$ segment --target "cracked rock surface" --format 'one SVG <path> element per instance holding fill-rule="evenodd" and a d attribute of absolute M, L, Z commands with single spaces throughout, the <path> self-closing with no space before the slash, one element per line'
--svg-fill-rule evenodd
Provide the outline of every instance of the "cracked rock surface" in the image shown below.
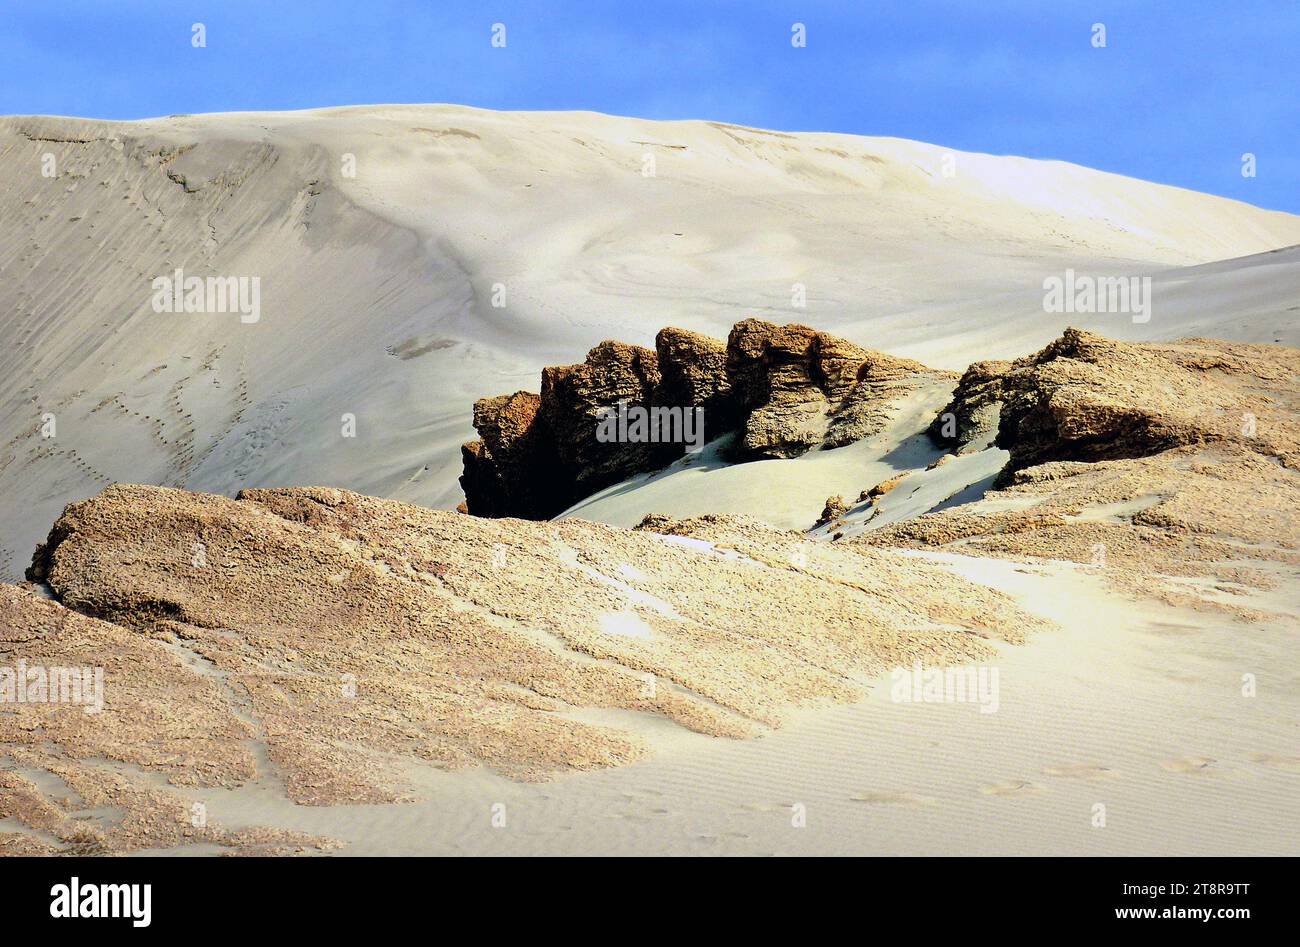
<path fill-rule="evenodd" d="M 583 364 L 544 369 L 540 397 L 524 392 L 477 401 L 474 420 L 481 439 L 462 446 L 464 473 L 461 479 L 469 514 L 547 519 L 587 496 L 639 473 L 662 468 L 684 452 L 682 443 L 600 443 L 595 432 L 603 411 L 623 402 L 631 406 L 685 410 L 701 407 L 707 438 L 737 430 L 734 459 L 793 458 L 814 449 L 841 447 L 876 433 L 886 424 L 899 400 L 921 386 L 956 377 L 913 361 L 875 352 L 803 325 L 780 326 L 750 318 L 735 325 L 726 343 L 680 329 L 666 328 L 658 334 L 654 351 L 607 340 L 591 350 Z"/>

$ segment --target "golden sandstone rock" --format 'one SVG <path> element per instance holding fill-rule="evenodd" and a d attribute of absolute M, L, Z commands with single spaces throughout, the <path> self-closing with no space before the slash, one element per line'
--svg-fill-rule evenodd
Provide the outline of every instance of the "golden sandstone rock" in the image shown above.
<path fill-rule="evenodd" d="M 998 491 L 986 494 L 983 500 L 895 524 L 857 538 L 854 542 L 883 547 L 951 548 L 967 554 L 1067 560 L 1096 567 L 1109 582 L 1134 595 L 1253 618 L 1252 596 L 1294 586 L 1300 561 L 1300 536 L 1294 512 L 1300 502 L 1300 350 L 1193 338 L 1175 343 L 1120 343 L 1072 328 L 1041 352 L 1013 363 L 999 380 L 1002 408 L 997 444 L 1011 452 Z M 1222 595 L 1198 594 L 1197 585 L 1217 578 L 1230 591 Z M 972 379 L 983 386 L 983 373 L 968 372 L 953 400 L 960 404 Z"/>

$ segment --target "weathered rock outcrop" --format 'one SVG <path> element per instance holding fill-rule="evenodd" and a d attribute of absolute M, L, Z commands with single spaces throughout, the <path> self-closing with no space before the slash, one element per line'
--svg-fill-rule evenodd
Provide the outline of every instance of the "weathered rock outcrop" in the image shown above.
<path fill-rule="evenodd" d="M 816 331 L 801 325 L 778 327 L 756 320 L 746 320 L 733 327 L 728 340 L 728 368 L 745 418 L 738 447 L 741 454 L 757 457 L 796 457 L 820 443 L 826 431 L 832 404 L 815 376 Z"/>
<path fill-rule="evenodd" d="M 1015 361 L 999 382 L 1003 404 L 996 444 L 1012 454 L 1002 480 L 1008 483 L 1016 470 L 1051 461 L 1093 461 L 1142 457 L 1180 446 L 1220 442 L 1240 443 L 1252 450 L 1274 455 L 1293 468 L 1297 463 L 1296 407 L 1300 402 L 1300 350 L 1194 339 L 1169 344 L 1116 342 L 1078 329 L 1071 329 L 1037 354 Z"/>
<path fill-rule="evenodd" d="M 963 554 L 1074 560 L 1136 597 L 1154 597 L 1173 604 L 1271 621 L 1292 611 L 1281 590 L 1297 582 L 1300 548 L 1294 512 L 1300 500 L 1300 349 L 1196 339 L 1167 343 L 1121 343 L 1072 328 L 1040 352 L 1012 364 L 1005 372 L 972 366 L 954 398 L 954 405 L 973 414 L 1004 398 L 996 443 L 1012 455 L 995 491 L 982 499 L 867 532 L 850 541 L 869 545 L 950 548 Z"/>
<path fill-rule="evenodd" d="M 682 443 L 603 441 L 596 435 L 603 412 L 618 405 L 679 410 L 701 409 L 706 437 L 711 439 L 734 429 L 738 433 L 732 451 L 735 460 L 794 457 L 816 447 L 839 447 L 872 434 L 884 426 L 899 399 L 921 385 L 950 377 L 916 362 L 871 351 L 802 325 L 779 326 L 751 318 L 735 325 L 726 343 L 672 327 L 658 333 L 655 351 L 608 341 L 591 350 L 584 364 L 544 369 L 540 396 L 517 395 L 479 400 L 475 407 L 475 425 L 482 439 L 462 448 L 467 510 L 475 515 L 549 518 L 585 496 L 636 474 L 662 467 L 683 453 Z"/>
<path fill-rule="evenodd" d="M 732 394 L 732 381 L 727 369 L 728 349 L 726 344 L 698 333 L 669 327 L 661 330 L 656 337 L 656 348 L 661 377 L 660 383 L 654 394 L 655 403 L 664 406 L 692 405 L 703 408 L 707 435 L 710 439 L 733 428 L 738 422 L 737 406 Z"/>
<path fill-rule="evenodd" d="M 1053 460 L 1093 461 L 1146 456 L 1178 446 L 1234 440 L 1293 464 L 1298 441 L 1293 410 L 1300 392 L 1285 382 L 1300 370 L 1300 355 L 1294 349 L 1199 339 L 1168 343 L 1125 343 L 1073 328 L 1039 352 L 1014 362 L 986 361 L 973 363 L 962 376 L 950 402 L 936 417 L 928 430 L 933 441 L 963 454 L 995 444 L 1012 454 L 1001 483 L 1010 483 L 1017 471 Z"/>
<path fill-rule="evenodd" d="M 484 515 L 507 515 L 511 510 L 548 508 L 563 502 L 564 486 L 548 474 L 559 471 L 559 460 L 554 439 L 545 425 L 537 422 L 542 403 L 539 395 L 521 391 L 514 394 L 479 400 L 474 407 L 474 423 L 482 439 L 462 446 L 463 475 L 461 481 L 467 496 L 474 495 Z"/>
<path fill-rule="evenodd" d="M 928 430 L 930 437 L 939 445 L 953 449 L 955 453 L 967 453 L 989 447 L 998 432 L 1002 403 L 1002 378 L 1011 367 L 1010 361 L 990 360 L 972 363 L 963 374 L 949 404 L 940 411 Z"/>
<path fill-rule="evenodd" d="M 567 496 L 583 496 L 637 472 L 662 465 L 673 452 L 670 444 L 638 442 L 601 441 L 597 434 L 603 410 L 621 404 L 644 406 L 651 404 L 661 379 L 656 351 L 606 340 L 591 350 L 583 364 L 543 369 L 541 385 L 541 411 L 560 466 L 572 485 Z"/>
<path fill-rule="evenodd" d="M 492 517 L 548 518 L 580 498 L 640 471 L 664 465 L 674 456 L 672 444 L 602 441 L 597 434 L 602 410 L 620 404 L 649 405 L 661 387 L 657 353 L 648 349 L 607 341 L 591 349 L 584 364 L 544 368 L 540 395 L 524 392 L 482 399 L 474 404 L 474 425 L 481 439 L 462 446 L 463 475 L 460 479 L 469 513 Z"/>
<path fill-rule="evenodd" d="M 779 327 L 757 320 L 745 320 L 732 329 L 728 343 L 728 367 L 740 405 L 744 423 L 739 448 L 745 458 L 797 456 L 816 446 L 838 447 L 873 434 L 884 425 L 896 400 L 925 382 L 946 377 L 948 373 L 932 370 L 917 362 L 867 350 L 839 338 L 797 324 Z"/>

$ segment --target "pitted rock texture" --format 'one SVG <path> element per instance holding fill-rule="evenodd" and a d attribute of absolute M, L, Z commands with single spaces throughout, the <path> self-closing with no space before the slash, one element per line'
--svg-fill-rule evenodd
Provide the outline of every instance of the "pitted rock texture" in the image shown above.
<path fill-rule="evenodd" d="M 816 447 L 835 448 L 869 436 L 884 426 L 897 399 L 925 383 L 948 377 L 948 373 L 932 370 L 917 362 L 867 350 L 837 337 L 800 325 L 779 326 L 753 319 L 736 324 L 729 336 L 727 365 L 742 417 L 739 450 L 743 460 L 764 457 L 792 458 Z"/>
<path fill-rule="evenodd" d="M 40 557 L 40 571 L 57 601 L 43 600 L 30 588 L 0 585 L 0 664 L 93 664 L 104 667 L 104 712 L 87 716 L 78 705 L 24 704 L 0 714 L 0 818 L 13 818 L 31 830 L 13 834 L 0 827 L 0 851 L 69 850 L 79 844 L 127 850 L 204 841 L 232 847 L 317 844 L 311 840 L 187 831 L 188 805 L 168 802 L 156 783 L 230 787 L 263 782 L 300 804 L 375 803 L 406 800 L 410 766 L 485 767 L 521 780 L 625 763 L 648 753 L 637 713 L 715 736 L 744 737 L 780 724 L 794 708 L 861 698 L 872 676 L 897 665 L 979 661 L 994 653 L 987 637 L 1018 641 L 1041 624 L 1004 595 L 892 550 L 837 548 L 739 519 L 665 523 L 665 531 L 700 542 L 576 521 L 545 523 L 471 517 L 323 488 L 246 491 L 237 499 L 155 487 L 116 485 L 65 510 Z M 66 806 L 41 789 L 55 773 L 91 805 L 137 806 L 150 823 L 79 834 Z M 580 721 L 578 710 L 627 710 L 617 724 Z"/>
<path fill-rule="evenodd" d="M 606 340 L 591 350 L 583 364 L 543 369 L 541 385 L 541 410 L 561 468 L 572 476 L 572 491 L 583 496 L 636 472 L 662 465 L 672 456 L 671 444 L 602 442 L 597 435 L 602 409 L 620 404 L 649 406 L 661 381 L 656 351 Z"/>
<path fill-rule="evenodd" d="M 726 343 L 680 329 L 666 328 L 657 335 L 655 351 L 608 341 L 591 350 L 583 364 L 545 369 L 535 409 L 526 393 L 479 400 L 475 406 L 475 425 L 482 439 L 463 446 L 464 473 L 461 479 L 468 512 L 477 515 L 548 519 L 589 494 L 634 475 L 662 467 L 683 454 L 682 443 L 602 443 L 596 434 L 602 412 L 624 402 L 629 406 L 678 409 L 702 408 L 706 437 L 712 438 L 736 429 L 734 460 L 795 457 L 811 449 L 840 447 L 881 430 L 899 399 L 920 386 L 953 377 L 915 362 L 871 351 L 802 325 L 779 326 L 751 318 L 735 325 Z"/>
<path fill-rule="evenodd" d="M 663 406 L 690 405 L 703 408 L 707 436 L 711 439 L 735 427 L 738 422 L 738 409 L 731 390 L 731 379 L 727 369 L 728 348 L 725 343 L 701 334 L 669 327 L 661 330 L 656 337 L 656 348 L 661 377 L 660 383 L 654 394 L 655 403 Z"/>
<path fill-rule="evenodd" d="M 1013 363 L 1004 373 L 972 366 L 953 401 L 976 414 L 991 402 L 994 385 L 1004 400 L 996 443 L 1011 454 L 998 486 L 981 499 L 863 534 L 850 542 L 882 547 L 906 546 L 1021 559 L 1069 560 L 1086 566 L 1133 597 L 1153 597 L 1174 605 L 1221 611 L 1252 620 L 1284 620 L 1294 628 L 1294 589 L 1300 582 L 1300 537 L 1294 512 L 1300 499 L 1300 349 L 1199 339 L 1167 343 L 1120 343 L 1072 328 L 1041 352 Z"/>
<path fill-rule="evenodd" d="M 1035 355 L 1016 361 L 1001 378 L 1001 419 L 996 444 L 1012 455 L 1001 481 L 1007 483 L 1016 470 L 1051 461 L 1093 461 L 1146 456 L 1180 446 L 1227 442 L 1273 457 L 1294 470 L 1300 461 L 1300 350 L 1199 339 L 1168 343 L 1128 343 L 1113 341 L 1082 330 L 1068 329 L 1062 337 Z"/>
<path fill-rule="evenodd" d="M 999 427 L 1002 404 L 1002 378 L 1011 367 L 1010 361 L 990 360 L 972 363 L 961 377 L 950 403 L 939 412 L 928 430 L 931 439 L 941 446 L 953 449 L 955 453 L 968 453 L 986 448 L 993 442 Z"/>
<path fill-rule="evenodd" d="M 851 507 L 842 496 L 836 495 L 828 497 L 816 524 L 818 526 L 823 525 L 846 514 Z"/>

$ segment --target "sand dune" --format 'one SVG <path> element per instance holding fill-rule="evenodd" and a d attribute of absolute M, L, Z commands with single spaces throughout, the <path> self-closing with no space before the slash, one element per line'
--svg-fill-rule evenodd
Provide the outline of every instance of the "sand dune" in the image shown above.
<path fill-rule="evenodd" d="M 569 113 L 497 113 L 447 106 L 401 106 L 106 122 L 44 117 L 0 118 L 0 580 L 17 580 L 44 539 L 25 586 L 0 584 L 0 664 L 98 665 L 107 677 L 104 713 L 39 701 L 0 716 L 0 853 L 740 853 L 1290 853 L 1296 850 L 1296 492 L 1299 217 L 1059 163 L 961 153 L 914 142 Z M 843 338 L 831 350 L 924 361 L 897 388 L 786 359 L 782 411 L 747 403 L 742 431 L 768 458 L 732 464 L 726 441 L 582 499 L 552 523 L 450 513 L 475 399 L 535 387 L 543 366 L 571 364 L 605 338 L 650 347 L 663 325 L 719 336 L 750 315 L 797 340 L 797 321 Z M 1067 272 L 1152 277 L 1151 319 L 1043 311 L 1043 279 Z M 260 278 L 259 312 L 156 313 L 150 281 L 181 267 L 188 275 Z M 899 701 L 887 677 L 914 664 L 1000 671 L 999 706 Z M 969 425 L 954 437 L 932 437 L 935 414 L 951 408 Z M 814 403 L 810 438 L 784 442 L 805 403 Z M 809 530 L 831 495 L 846 501 Z M 1210 336 L 1170 346 L 1125 343 Z"/>
<path fill-rule="evenodd" d="M 1127 273 L 1206 263 L 1300 243 L 1300 219 L 1225 200 L 1057 163 L 959 153 L 945 178 L 945 148 L 893 139 L 773 132 L 705 122 L 658 123 L 587 113 L 497 113 L 450 106 L 403 106 L 174 117 L 128 124 L 45 117 L 0 118 L 0 332 L 0 577 L 17 578 L 32 547 L 64 505 L 115 481 L 149 482 L 231 493 L 244 486 L 326 483 L 438 507 L 459 501 L 457 445 L 471 436 L 469 407 L 477 397 L 533 385 L 538 371 L 610 337 L 647 345 L 664 324 L 721 334 L 744 314 L 809 322 L 865 345 L 960 370 L 977 335 L 982 356 L 1026 353 L 1056 335 L 1067 320 L 1032 310 L 1008 320 L 1003 298 L 1034 302 L 1044 274 L 1075 269 Z M 1220 336 L 1280 325 L 1273 289 L 1296 262 L 1289 254 L 1274 265 L 1172 271 L 1217 287 L 1213 298 L 1178 275 L 1185 312 L 1141 329 L 1164 338 L 1246 301 L 1245 328 L 1213 316 Z M 194 275 L 261 277 L 261 319 L 244 325 L 236 314 L 160 314 L 152 311 L 150 281 L 179 267 Z M 806 309 L 791 306 L 795 282 L 806 286 Z M 46 414 L 56 420 L 56 437 L 40 437 Z M 355 438 L 343 437 L 344 415 L 355 415 Z M 495 285 L 505 287 L 504 308 L 493 307 Z"/>
<path fill-rule="evenodd" d="M 1193 266 L 1133 271 L 1152 279 L 1152 314 L 1149 322 L 1135 323 L 1130 316 L 1098 313 L 1045 314 L 1041 282 L 1016 292 L 920 307 L 882 318 L 856 321 L 837 329 L 852 339 L 866 333 L 892 339 L 894 352 L 957 371 L 969 363 L 971 351 L 981 358 L 1013 359 L 1049 342 L 1067 323 L 1117 339 L 1170 341 L 1185 337 L 1200 336 L 1255 343 L 1279 343 L 1293 347 L 1300 346 L 1300 247 L 1293 246 L 1262 253 Z"/>

